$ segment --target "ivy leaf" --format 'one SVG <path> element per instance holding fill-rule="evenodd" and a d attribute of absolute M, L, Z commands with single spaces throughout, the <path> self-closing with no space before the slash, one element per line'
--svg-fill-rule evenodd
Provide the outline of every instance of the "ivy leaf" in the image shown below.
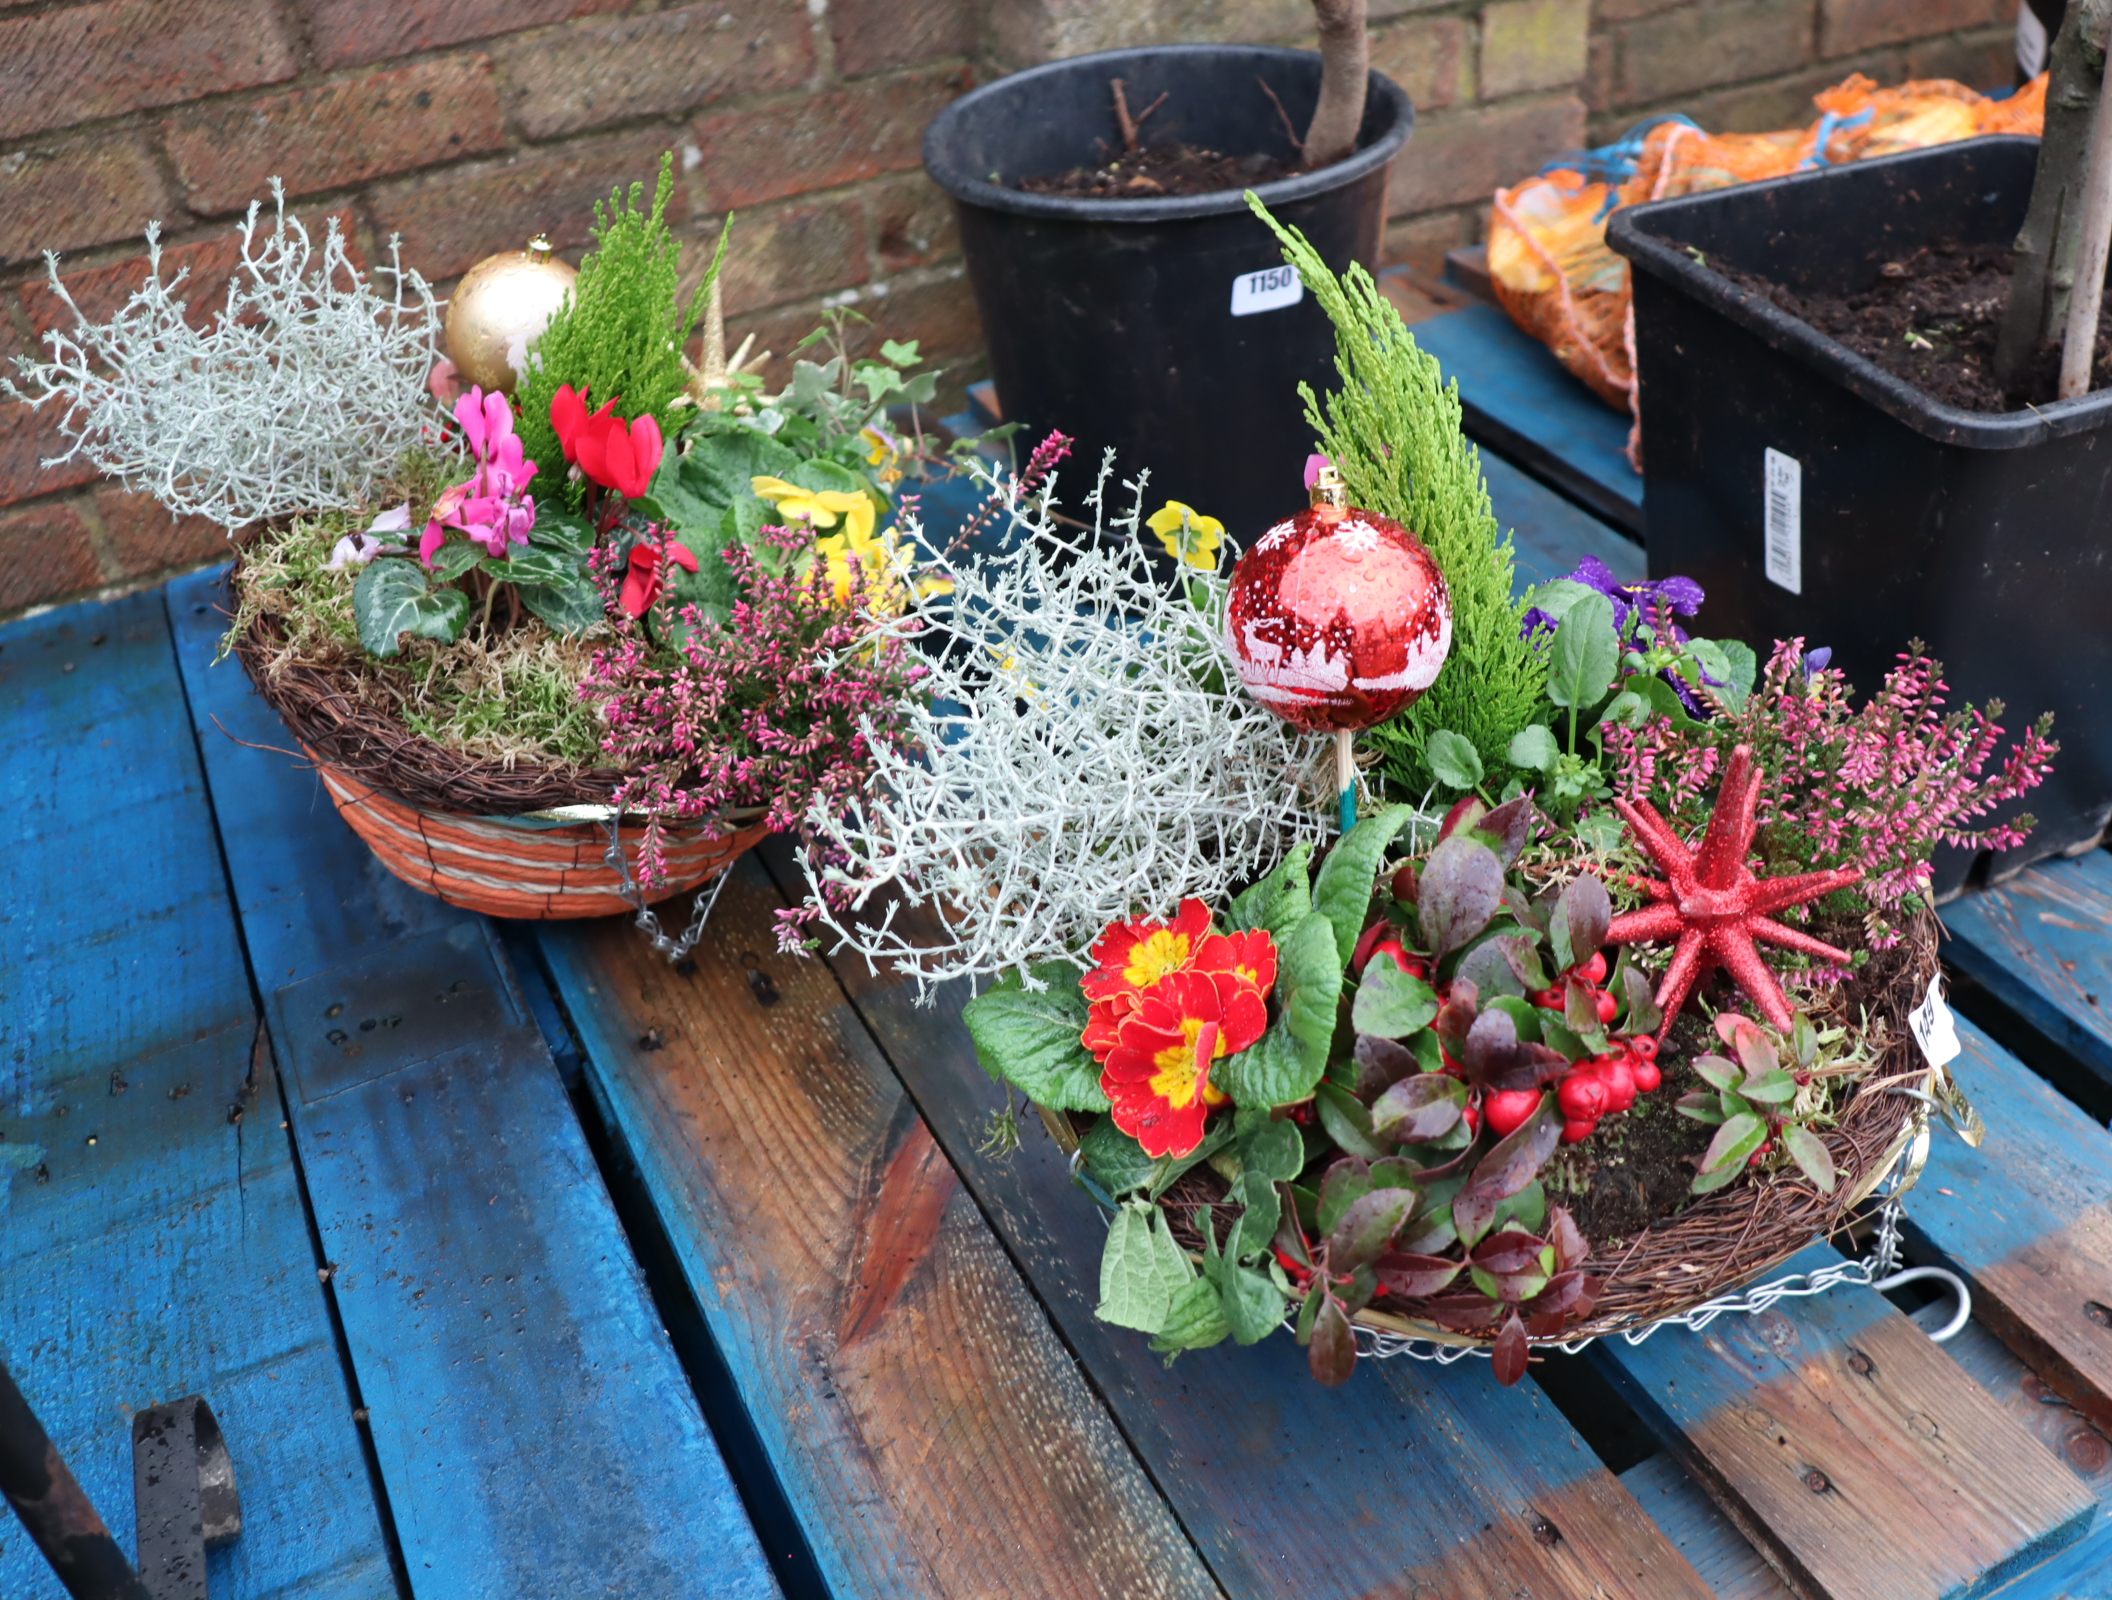
<path fill-rule="evenodd" d="M 354 614 L 362 644 L 369 653 L 384 659 L 399 654 L 403 633 L 450 643 L 458 638 L 471 610 L 467 594 L 453 588 L 431 589 L 426 575 L 413 559 L 377 558 L 365 566 L 354 586 Z"/>
<path fill-rule="evenodd" d="M 1513 766 L 1540 773 L 1550 772 L 1560 757 L 1559 747 L 1551 730 L 1542 725 L 1536 724 L 1525 728 L 1513 736 L 1507 748 L 1506 759 Z"/>
<path fill-rule="evenodd" d="M 1378 958 L 1368 964 L 1352 1005 L 1352 1021 L 1358 1032 L 1386 1039 L 1402 1039 L 1427 1026 L 1437 1014 L 1439 1003 L 1435 990 L 1421 979 L 1408 974 L 1392 959 Z"/>
<path fill-rule="evenodd" d="M 1360 821 L 1334 844 L 1322 865 L 1313 886 L 1313 905 L 1332 924 L 1338 950 L 1337 971 L 1347 967 L 1364 928 L 1380 861 L 1412 814 L 1410 807 L 1396 805 Z"/>
<path fill-rule="evenodd" d="M 1156 1335 L 1168 1325 L 1175 1296 L 1196 1277 L 1193 1267 L 1173 1237 L 1164 1212 L 1144 1201 L 1128 1202 L 1110 1225 L 1101 1265 L 1100 1301 L 1095 1314 L 1102 1321 Z"/>
<path fill-rule="evenodd" d="M 962 1014 L 986 1071 L 1020 1089 L 1032 1102 L 1057 1110 L 1106 1111 L 1110 1103 L 1100 1087 L 1100 1066 L 1080 1041 L 1089 1014 L 1076 969 L 1059 961 L 1035 967 L 1033 976 L 1049 984 L 1045 992 L 1030 992 L 1020 974 L 1013 970 L 965 1005 Z"/>
<path fill-rule="evenodd" d="M 1782 1131 L 1784 1149 L 1799 1168 L 1823 1193 L 1830 1194 L 1834 1191 L 1837 1180 L 1836 1170 L 1828 1148 L 1822 1138 L 1804 1124 L 1786 1124 Z"/>
<path fill-rule="evenodd" d="M 1267 930 L 1278 942 L 1312 910 L 1309 876 L 1310 844 L 1302 841 L 1267 875 L 1233 900 L 1230 917 L 1234 931 Z"/>
<path fill-rule="evenodd" d="M 1477 789 L 1484 776 L 1483 764 L 1473 743 L 1457 732 L 1441 729 L 1427 735 L 1424 752 L 1425 762 L 1433 776 L 1450 788 L 1463 791 Z"/>
<path fill-rule="evenodd" d="M 1596 704 L 1611 685 L 1619 662 L 1619 643 L 1614 626 L 1612 604 L 1607 597 L 1594 591 L 1576 599 L 1561 620 L 1550 651 L 1547 687 L 1550 700 L 1560 707 L 1586 707 Z"/>

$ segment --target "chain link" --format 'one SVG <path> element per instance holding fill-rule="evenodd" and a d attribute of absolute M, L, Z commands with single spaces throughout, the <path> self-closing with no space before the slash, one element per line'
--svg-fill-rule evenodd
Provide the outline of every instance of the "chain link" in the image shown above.
<path fill-rule="evenodd" d="M 645 934 L 652 949 L 672 964 L 687 957 L 701 938 L 717 900 L 731 874 L 731 863 L 720 870 L 707 890 L 698 890 L 689 924 L 679 939 L 668 937 L 656 913 L 645 901 L 643 889 L 633 874 L 620 842 L 621 814 L 611 814 L 606 823 L 610 842 L 603 862 L 620 875 L 622 896 L 637 912 L 633 925 Z"/>

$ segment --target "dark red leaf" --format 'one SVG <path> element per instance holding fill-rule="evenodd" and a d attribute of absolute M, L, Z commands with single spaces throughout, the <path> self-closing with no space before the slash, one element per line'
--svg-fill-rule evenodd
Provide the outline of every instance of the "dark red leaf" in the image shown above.
<path fill-rule="evenodd" d="M 1474 832 L 1483 837 L 1498 854 L 1506 868 L 1515 862 L 1532 838 L 1537 815 L 1530 799 L 1521 795 L 1489 811 L 1474 824 Z"/>
<path fill-rule="evenodd" d="M 1420 1309 L 1422 1314 L 1450 1329 L 1463 1332 L 1480 1332 L 1493 1324 L 1502 1313 L 1502 1307 L 1484 1296 L 1475 1293 L 1441 1297 L 1429 1300 Z"/>
<path fill-rule="evenodd" d="M 1455 1056 L 1477 1018 L 1479 997 L 1478 989 L 1471 981 L 1456 977 L 1449 987 L 1445 1002 L 1432 1024 L 1434 1031 Z"/>
<path fill-rule="evenodd" d="M 1461 1238 L 1471 1244 L 1480 1240 L 1489 1227 L 1499 1202 L 1527 1187 L 1560 1142 L 1563 1118 L 1552 1098 L 1547 1098 L 1533 1117 L 1496 1145 L 1483 1158 L 1453 1204 L 1453 1219 Z"/>
<path fill-rule="evenodd" d="M 1564 1327 L 1588 1315 L 1595 1303 L 1599 1282 L 1597 1278 L 1577 1272 L 1564 1272 L 1550 1280 L 1546 1288 L 1526 1309 L 1531 1313 L 1530 1330 L 1535 1337 L 1547 1338 L 1559 1335 Z"/>
<path fill-rule="evenodd" d="M 1337 1299 L 1330 1295 L 1321 1307 L 1314 1324 L 1309 1347 L 1309 1362 L 1313 1377 L 1324 1386 L 1338 1386 L 1350 1377 L 1356 1361 L 1355 1337 L 1348 1315 Z"/>
<path fill-rule="evenodd" d="M 1516 1226 L 1508 1226 L 1487 1236 L 1472 1252 L 1475 1265 L 1495 1274 L 1512 1274 L 1538 1268 L 1540 1255 L 1547 1243 L 1540 1238 Z"/>
<path fill-rule="evenodd" d="M 1488 807 L 1479 797 L 1471 794 L 1463 797 L 1450 808 L 1441 822 L 1437 835 L 1439 843 L 1448 838 L 1462 827 L 1474 827 L 1488 812 Z"/>
<path fill-rule="evenodd" d="M 1464 1268 L 1464 1263 L 1444 1257 L 1394 1251 L 1382 1256 L 1373 1264 L 1383 1292 L 1404 1298 L 1420 1299 L 1437 1294 L 1452 1282 Z"/>
<path fill-rule="evenodd" d="M 1458 1054 L 1472 1082 L 1489 1090 L 1534 1089 L 1565 1075 L 1571 1066 L 1566 1057 L 1546 1046 L 1519 1040 L 1515 1021 L 1506 1011 L 1490 1010 L 1478 1014 Z"/>
<path fill-rule="evenodd" d="M 1513 1386 L 1525 1375 L 1528 1364 L 1528 1343 L 1526 1330 L 1518 1314 L 1514 1311 L 1505 1322 L 1494 1346 L 1494 1372 L 1500 1385 Z"/>
<path fill-rule="evenodd" d="M 1424 941 L 1437 956 L 1464 946 L 1486 927 L 1500 906 L 1504 883 L 1503 866 L 1494 851 L 1472 837 L 1455 836 L 1437 844 L 1422 867 L 1417 918 Z"/>
<path fill-rule="evenodd" d="M 1612 913 L 1610 898 L 1601 880 L 1588 872 L 1582 873 L 1563 890 L 1557 902 L 1554 916 L 1566 919 L 1568 938 L 1573 960 L 1578 964 L 1584 963 L 1604 945 L 1610 925 Z"/>
<path fill-rule="evenodd" d="M 1374 1260 L 1389 1248 L 1412 1212 L 1418 1197 L 1412 1189 L 1376 1189 L 1352 1202 L 1327 1239 L 1329 1272 L 1340 1275 Z"/>
<path fill-rule="evenodd" d="M 1453 1129 L 1461 1118 L 1468 1091 L 1462 1083 L 1444 1074 L 1421 1074 L 1400 1080 L 1385 1091 L 1372 1107 L 1372 1126 L 1378 1137 L 1398 1143 L 1422 1143 L 1439 1138 Z"/>
<path fill-rule="evenodd" d="M 1558 1267 L 1566 1271 L 1582 1264 L 1589 1257 L 1590 1245 L 1566 1208 L 1557 1205 L 1550 1208 L 1546 1240 L 1556 1249 Z"/>

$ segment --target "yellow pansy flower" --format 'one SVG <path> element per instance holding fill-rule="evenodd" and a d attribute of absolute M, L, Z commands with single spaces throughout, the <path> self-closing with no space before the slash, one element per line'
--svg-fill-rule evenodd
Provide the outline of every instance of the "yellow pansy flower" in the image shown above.
<path fill-rule="evenodd" d="M 841 515 L 847 532 L 860 543 L 871 541 L 876 515 L 869 495 L 847 491 L 809 490 L 773 476 L 759 475 L 751 479 L 751 490 L 759 497 L 774 504 L 779 515 L 791 522 L 802 523 L 814 528 L 835 528 Z"/>
<path fill-rule="evenodd" d="M 1169 555 L 1191 566 L 1205 570 L 1214 570 L 1218 564 L 1218 554 L 1224 535 L 1223 524 L 1217 519 L 1201 515 L 1182 502 L 1168 501 L 1165 506 L 1146 520 L 1146 526 L 1157 536 Z"/>
<path fill-rule="evenodd" d="M 877 470 L 876 475 L 883 485 L 899 481 L 904 473 L 896 464 L 900 453 L 897 442 L 878 426 L 867 426 L 861 430 L 860 437 L 867 447 L 867 463 Z"/>

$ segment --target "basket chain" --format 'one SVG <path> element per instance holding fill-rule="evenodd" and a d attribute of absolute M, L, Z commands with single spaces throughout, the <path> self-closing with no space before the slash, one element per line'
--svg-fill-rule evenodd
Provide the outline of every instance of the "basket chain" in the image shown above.
<path fill-rule="evenodd" d="M 679 939 L 668 937 L 655 911 L 645 902 L 643 889 L 634 875 L 620 844 L 621 814 L 613 814 L 606 820 L 610 843 L 604 857 L 605 864 L 620 875 L 622 896 L 637 912 L 633 925 L 645 934 L 652 949 L 672 964 L 687 957 L 701 938 L 717 900 L 731 874 L 731 862 L 717 873 L 707 892 L 701 888 L 697 892 L 689 925 Z"/>

